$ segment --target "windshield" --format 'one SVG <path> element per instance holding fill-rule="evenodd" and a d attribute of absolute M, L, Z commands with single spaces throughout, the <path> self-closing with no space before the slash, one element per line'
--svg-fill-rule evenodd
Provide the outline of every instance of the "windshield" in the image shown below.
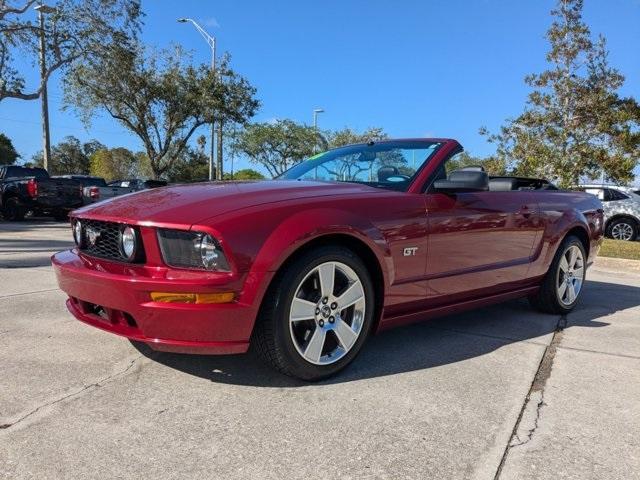
<path fill-rule="evenodd" d="M 278 179 L 303 180 L 310 180 L 359 183 L 381 188 L 388 188 L 396 190 L 405 191 L 419 170 L 427 164 L 442 143 L 426 141 L 398 141 L 356 145 L 339 148 L 318 154 L 293 167 L 281 175 Z"/>

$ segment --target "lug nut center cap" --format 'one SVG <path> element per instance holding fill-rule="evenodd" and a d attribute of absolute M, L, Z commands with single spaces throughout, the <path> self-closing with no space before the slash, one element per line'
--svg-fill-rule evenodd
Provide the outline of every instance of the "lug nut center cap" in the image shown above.
<path fill-rule="evenodd" d="M 326 306 L 323 306 L 321 310 L 321 314 L 323 318 L 327 318 L 330 316 L 331 312 L 331 311 L 330 307 Z"/>

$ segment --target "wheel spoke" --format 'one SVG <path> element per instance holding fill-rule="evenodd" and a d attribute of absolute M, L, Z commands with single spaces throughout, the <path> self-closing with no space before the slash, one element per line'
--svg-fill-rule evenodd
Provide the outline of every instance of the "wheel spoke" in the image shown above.
<path fill-rule="evenodd" d="M 577 298 L 577 296 L 579 293 L 581 289 L 582 284 L 582 280 L 577 278 L 574 280 L 573 287 L 574 285 L 574 297 Z"/>
<path fill-rule="evenodd" d="M 584 267 L 582 266 L 580 266 L 575 269 L 574 270 L 574 278 L 578 278 L 581 282 L 584 276 Z"/>
<path fill-rule="evenodd" d="M 333 294 L 335 275 L 335 263 L 327 263 L 322 265 L 318 269 L 318 274 L 320 281 L 320 288 L 322 296 L 325 297 L 331 296 Z"/>
<path fill-rule="evenodd" d="M 570 304 L 574 302 L 576 298 L 576 294 L 574 284 L 570 282 L 567 286 L 567 303 Z"/>
<path fill-rule="evenodd" d="M 343 310 L 354 304 L 360 300 L 364 297 L 364 292 L 360 281 L 356 281 L 340 296 L 336 300 L 338 304 L 339 309 Z"/>
<path fill-rule="evenodd" d="M 326 333 L 324 329 L 316 327 L 314 332 L 304 352 L 304 357 L 313 362 L 317 363 L 320 359 L 324 345 L 326 336 Z"/>
<path fill-rule="evenodd" d="M 342 348 L 348 351 L 353 345 L 357 341 L 358 336 L 346 322 L 341 319 L 338 319 L 335 324 L 334 331 Z"/>
<path fill-rule="evenodd" d="M 564 280 L 559 287 L 558 290 L 558 294 L 560 299 L 562 300 L 564 299 L 567 288 L 567 284 Z"/>
<path fill-rule="evenodd" d="M 314 319 L 316 304 L 306 300 L 298 298 L 294 298 L 291 307 L 290 321 L 295 322 L 303 320 L 307 320 Z"/>
<path fill-rule="evenodd" d="M 559 267 L 561 271 L 566 273 L 567 272 L 569 267 L 566 256 L 564 255 L 563 255 L 559 264 Z"/>
<path fill-rule="evenodd" d="M 569 255 L 568 264 L 571 269 L 575 268 L 576 260 L 577 262 L 578 253 L 578 249 L 575 247 L 573 247 L 569 249 Z"/>

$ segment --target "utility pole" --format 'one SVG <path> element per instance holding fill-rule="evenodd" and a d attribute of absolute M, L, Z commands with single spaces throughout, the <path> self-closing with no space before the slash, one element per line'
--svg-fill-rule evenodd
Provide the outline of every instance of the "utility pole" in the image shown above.
<path fill-rule="evenodd" d="M 215 163 L 215 139 L 216 135 L 215 120 L 215 111 L 211 125 L 211 138 L 209 164 L 209 180 L 217 179 L 222 181 L 222 157 L 221 144 L 222 132 L 220 127 L 218 138 L 218 160 L 219 164 L 214 167 Z M 176 21 L 180 23 L 191 23 L 207 42 L 211 49 L 211 72 L 215 77 L 216 69 L 216 38 L 210 35 L 196 22 L 190 18 L 180 18 Z"/>
<path fill-rule="evenodd" d="M 55 8 L 45 5 L 41 3 L 34 8 L 38 13 L 40 35 L 39 42 L 40 49 L 39 54 L 40 71 L 41 109 L 43 152 L 43 167 L 48 170 L 51 153 L 49 121 L 48 104 L 47 81 L 46 56 L 45 24 L 44 15 L 56 12 Z"/>
<path fill-rule="evenodd" d="M 324 109 L 320 108 L 317 108 L 313 110 L 313 126 L 317 131 L 317 118 L 319 113 L 324 113 Z"/>
<path fill-rule="evenodd" d="M 223 123 L 222 119 L 218 119 L 217 153 L 216 170 L 218 174 L 218 180 L 223 180 Z"/>
<path fill-rule="evenodd" d="M 316 146 L 315 144 L 313 148 L 314 154 L 316 151 L 319 135 L 318 131 L 317 118 L 319 113 L 324 113 L 324 109 L 320 108 L 317 108 L 313 110 L 313 127 L 315 132 L 316 138 Z"/>

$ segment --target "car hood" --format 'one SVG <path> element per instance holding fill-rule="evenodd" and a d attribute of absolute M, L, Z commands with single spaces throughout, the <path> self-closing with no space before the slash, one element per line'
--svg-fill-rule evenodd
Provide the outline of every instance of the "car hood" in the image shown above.
<path fill-rule="evenodd" d="M 76 210 L 74 216 L 136 224 L 150 223 L 168 225 L 193 225 L 200 221 L 233 211 L 253 206 L 295 199 L 383 192 L 383 190 L 363 185 L 347 183 L 283 180 L 272 180 L 255 182 L 212 182 L 172 186 L 143 191 L 121 196 Z"/>

